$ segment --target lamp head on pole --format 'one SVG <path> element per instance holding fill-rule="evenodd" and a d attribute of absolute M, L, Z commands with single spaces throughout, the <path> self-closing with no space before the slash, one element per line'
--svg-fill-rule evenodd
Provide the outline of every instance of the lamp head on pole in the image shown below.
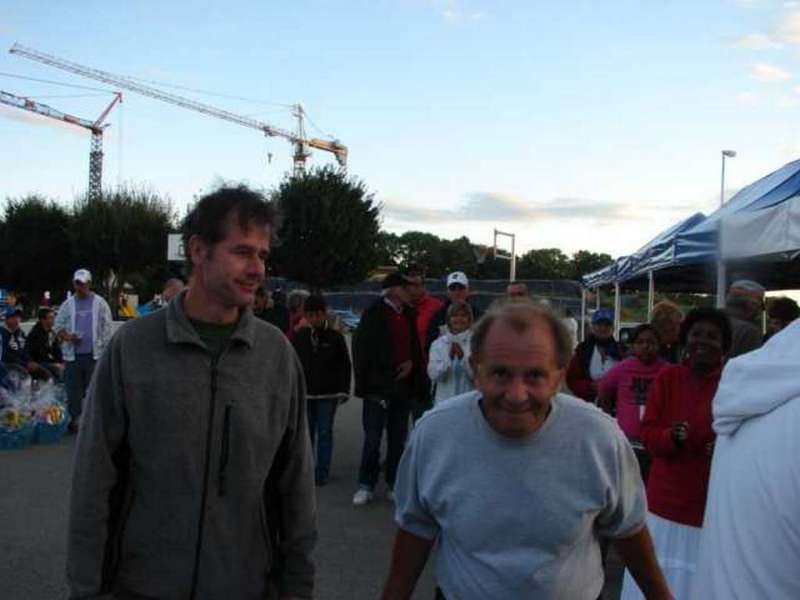
<path fill-rule="evenodd" d="M 733 150 L 722 150 L 722 156 L 731 158 L 736 157 L 737 153 Z"/>

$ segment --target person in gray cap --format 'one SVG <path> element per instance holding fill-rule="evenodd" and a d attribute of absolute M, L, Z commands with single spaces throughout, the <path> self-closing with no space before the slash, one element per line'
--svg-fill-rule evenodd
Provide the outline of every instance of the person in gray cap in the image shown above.
<path fill-rule="evenodd" d="M 61 342 L 62 355 L 65 365 L 64 377 L 71 420 L 70 429 L 73 433 L 78 430 L 82 409 L 83 399 L 90 383 L 96 362 L 100 357 L 110 340 L 113 332 L 111 311 L 106 301 L 91 289 L 92 277 L 89 270 L 82 268 L 75 271 L 73 278 L 74 293 L 60 306 L 53 329 Z"/>
<path fill-rule="evenodd" d="M 733 336 L 733 343 L 728 358 L 732 358 L 759 348 L 762 344 L 763 336 L 761 320 L 764 307 L 765 288 L 757 282 L 750 280 L 739 280 L 730 285 L 726 300 L 726 306 L 725 310 L 731 321 Z"/>

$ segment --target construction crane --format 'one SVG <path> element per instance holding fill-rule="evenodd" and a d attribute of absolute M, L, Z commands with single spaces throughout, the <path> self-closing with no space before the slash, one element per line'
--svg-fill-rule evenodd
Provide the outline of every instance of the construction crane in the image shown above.
<path fill-rule="evenodd" d="M 95 199 L 100 197 L 102 190 L 103 146 L 103 133 L 108 124 L 104 124 L 105 119 L 116 104 L 122 101 L 122 94 L 118 92 L 114 93 L 114 99 L 94 122 L 64 113 L 44 104 L 33 101 L 29 98 L 17 96 L 0 90 L 0 103 L 48 117 L 89 130 L 91 134 L 89 168 L 89 178 L 88 195 L 90 199 Z"/>
<path fill-rule="evenodd" d="M 117 75 L 59 58 L 15 43 L 8 52 L 54 67 L 175 105 L 244 126 L 262 131 L 267 137 L 283 137 L 294 145 L 294 172 L 297 176 L 305 171 L 305 163 L 309 155 L 308 147 L 330 152 L 334 155 L 340 166 L 346 167 L 348 148 L 335 140 L 329 141 L 316 138 L 307 139 L 305 135 L 304 122 L 304 110 L 300 104 L 293 105 L 293 115 L 298 121 L 297 133 L 274 127 L 255 119 L 240 115 L 199 102 L 188 99 L 144 85 L 128 77 Z"/>

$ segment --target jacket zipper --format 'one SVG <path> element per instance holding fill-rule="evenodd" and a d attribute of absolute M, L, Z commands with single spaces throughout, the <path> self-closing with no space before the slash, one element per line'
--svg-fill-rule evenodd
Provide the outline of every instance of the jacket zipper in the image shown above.
<path fill-rule="evenodd" d="M 217 389 L 217 373 L 218 357 L 212 360 L 211 369 L 211 376 L 210 389 L 211 387 L 209 418 L 205 455 L 202 495 L 195 556 L 190 597 L 191 600 L 195 599 L 197 590 L 199 565 L 201 553 L 204 527 L 204 520 L 206 508 L 208 491 L 209 469 L 211 457 L 211 445 L 213 437 L 213 429 Z"/>
<path fill-rule="evenodd" d="M 229 456 L 230 421 L 231 413 L 233 405 L 229 401 L 225 407 L 221 448 L 220 463 L 218 471 L 218 496 L 225 496 L 226 472 Z"/>

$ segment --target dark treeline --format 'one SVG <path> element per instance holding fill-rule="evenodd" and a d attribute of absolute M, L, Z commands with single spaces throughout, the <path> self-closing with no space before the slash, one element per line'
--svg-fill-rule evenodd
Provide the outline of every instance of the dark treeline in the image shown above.
<path fill-rule="evenodd" d="M 0 286 L 27 296 L 29 308 L 38 303 L 47 290 L 56 303 L 69 291 L 72 272 L 80 266 L 91 269 L 95 287 L 113 303 L 123 283 L 131 285 L 143 300 L 150 299 L 170 273 L 166 255 L 168 233 L 178 230 L 180 220 L 168 198 L 144 187 L 124 186 L 106 191 L 98 198 L 78 197 L 71 204 L 37 195 L 7 199 L 0 220 L 0 249 L 5 260 L 0 261 Z M 430 278 L 442 278 L 454 270 L 461 270 L 474 279 L 507 279 L 509 262 L 478 251 L 466 236 L 447 241 L 427 232 L 411 231 L 398 235 L 380 230 L 380 205 L 362 182 L 333 167 L 320 167 L 298 177 L 288 175 L 275 189 L 264 192 L 275 201 L 284 217 L 270 261 L 270 273 L 302 283 L 312 289 L 326 289 L 363 282 L 376 267 L 422 265 Z M 517 278 L 524 279 L 574 280 L 611 262 L 611 256 L 582 250 L 569 257 L 557 248 L 532 250 L 518 257 Z"/>

